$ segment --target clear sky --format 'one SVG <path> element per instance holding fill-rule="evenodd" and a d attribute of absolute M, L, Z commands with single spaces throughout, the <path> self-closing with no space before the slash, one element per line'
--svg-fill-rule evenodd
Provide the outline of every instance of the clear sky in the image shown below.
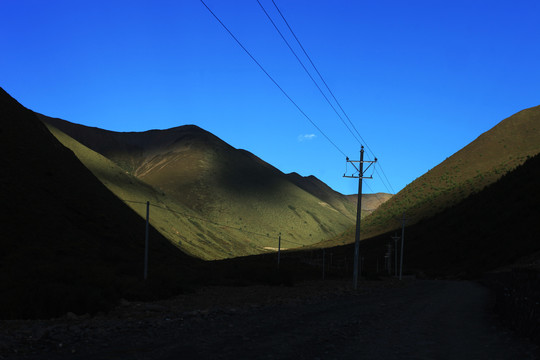
<path fill-rule="evenodd" d="M 56 1 L 1 0 L 0 8 L 0 85 L 26 107 L 49 116 L 58 117 L 77 123 L 118 131 L 137 131 L 195 124 L 213 133 L 236 148 L 245 148 L 283 171 L 316 176 L 342 193 L 356 193 L 357 182 L 344 178 L 345 158 L 290 102 L 235 42 L 199 0 L 143 1 Z M 394 190 L 398 191 L 509 115 L 540 103 L 540 1 L 453 0 L 449 1 L 275 0 L 282 12 L 364 140 L 377 157 Z M 328 105 L 268 20 L 256 0 L 204 0 L 207 4 L 300 107 L 345 154 L 354 159 L 359 158 L 359 144 Z M 282 22 L 271 0 L 260 0 L 299 55 L 300 50 Z M 365 192 L 391 191 L 375 172 L 375 179 L 366 181 Z"/>

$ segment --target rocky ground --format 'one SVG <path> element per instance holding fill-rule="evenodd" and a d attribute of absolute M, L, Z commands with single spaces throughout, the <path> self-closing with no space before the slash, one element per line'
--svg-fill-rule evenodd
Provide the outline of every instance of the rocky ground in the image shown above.
<path fill-rule="evenodd" d="M 288 287 L 249 286 L 245 287 L 217 287 L 205 288 L 194 294 L 180 296 L 166 301 L 146 303 L 124 301 L 111 313 L 93 317 L 68 314 L 59 319 L 32 321 L 0 321 L 0 359 L 242 359 L 247 358 L 284 359 L 535 359 L 538 355 L 538 348 L 501 326 L 492 312 L 492 297 L 487 289 L 472 282 L 408 280 L 404 281 L 386 280 L 382 281 L 361 282 L 358 291 L 352 291 L 350 282 L 336 281 L 307 282 Z"/>

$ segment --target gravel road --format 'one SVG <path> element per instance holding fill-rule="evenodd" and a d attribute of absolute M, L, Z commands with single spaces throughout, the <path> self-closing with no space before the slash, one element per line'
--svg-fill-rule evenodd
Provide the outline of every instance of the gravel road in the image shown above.
<path fill-rule="evenodd" d="M 175 359 L 491 359 L 537 359 L 538 348 L 500 325 L 492 312 L 493 300 L 487 289 L 473 282 L 416 280 L 400 284 L 363 284 L 356 293 L 341 284 L 326 283 L 315 290 L 311 287 L 222 289 L 199 296 L 218 305 L 202 304 L 201 310 L 196 310 L 197 300 L 191 299 L 191 309 L 187 312 L 185 305 L 188 297 L 167 302 L 130 304 L 107 317 L 62 319 L 37 322 L 2 322 L 4 341 L 0 340 L 0 359 Z M 244 294 L 227 303 L 225 292 L 237 291 Z"/>

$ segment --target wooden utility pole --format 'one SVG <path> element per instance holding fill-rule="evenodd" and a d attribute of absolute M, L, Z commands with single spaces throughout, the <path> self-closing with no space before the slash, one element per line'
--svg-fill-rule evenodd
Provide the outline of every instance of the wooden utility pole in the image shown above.
<path fill-rule="evenodd" d="M 147 201 L 146 214 L 146 221 L 145 240 L 145 244 L 144 265 L 144 280 L 148 279 L 147 278 L 148 272 L 148 258 L 149 238 L 149 211 L 150 205 L 149 201 Z"/>
<path fill-rule="evenodd" d="M 344 173 L 343 177 L 354 178 L 359 178 L 358 191 L 357 213 L 356 220 L 355 243 L 354 258 L 353 281 L 353 285 L 354 289 L 357 289 L 358 279 L 359 257 L 360 226 L 361 224 L 361 213 L 362 191 L 362 179 L 372 179 L 372 177 L 364 177 L 364 172 L 372 165 L 377 161 L 376 157 L 374 161 L 364 161 L 364 148 L 365 147 L 361 146 L 360 157 L 360 161 L 351 160 L 347 157 L 346 159 L 347 163 L 351 163 L 356 170 L 358 171 L 358 175 L 354 175 L 348 176 Z M 369 163 L 368 167 L 364 171 L 363 164 L 365 163 Z M 355 163 L 359 163 L 359 167 L 356 167 Z"/>
<path fill-rule="evenodd" d="M 389 276 L 391 276 L 392 270 L 392 247 L 391 243 L 388 243 L 387 246 L 387 251 L 385 255 L 386 261 L 386 269 Z"/>
<path fill-rule="evenodd" d="M 278 256 L 277 258 L 278 270 L 280 266 L 280 256 L 281 240 L 281 233 L 279 233 L 278 238 Z"/>
<path fill-rule="evenodd" d="M 402 218 L 402 229 L 401 244 L 400 265 L 399 280 L 402 280 L 403 260 L 403 256 L 404 240 L 404 231 L 406 218 L 405 217 L 405 213 L 403 213 Z"/>

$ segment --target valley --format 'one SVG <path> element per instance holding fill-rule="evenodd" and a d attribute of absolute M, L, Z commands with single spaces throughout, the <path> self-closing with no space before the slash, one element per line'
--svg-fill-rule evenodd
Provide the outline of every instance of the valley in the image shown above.
<path fill-rule="evenodd" d="M 172 317 L 195 319 L 188 327 L 203 330 L 225 321 L 244 327 L 243 318 L 220 318 L 219 300 L 237 296 L 242 305 L 256 293 L 252 309 L 266 309 L 266 299 L 285 304 L 293 297 L 307 307 L 320 303 L 321 318 L 346 316 L 329 304 L 335 300 L 361 304 L 358 296 L 380 288 L 388 296 L 394 296 L 406 288 L 446 289 L 442 282 L 426 282 L 423 278 L 477 279 L 518 266 L 534 273 L 540 270 L 540 243 L 534 231 L 538 217 L 540 162 L 538 135 L 539 108 L 527 109 L 507 119 L 396 194 L 364 194 L 362 211 L 361 288 L 357 294 L 347 285 L 352 273 L 356 196 L 339 194 L 315 177 L 282 172 L 246 150 L 236 149 L 195 125 L 135 133 L 118 133 L 79 125 L 33 113 L 3 91 L 0 96 L 5 171 L 2 178 L 2 194 L 12 207 L 2 215 L 6 223 L 1 240 L 4 251 L 0 257 L 1 314 L 6 326 L 18 326 L 20 319 L 55 318 L 50 325 L 62 334 L 67 314 L 88 329 L 94 321 L 112 321 L 116 327 L 126 327 L 128 335 L 113 346 L 121 353 L 135 332 L 132 320 L 111 320 L 126 305 L 136 321 L 151 321 L 152 335 L 175 339 L 162 322 Z M 406 212 L 404 271 L 408 279 L 421 279 L 402 283 L 393 279 L 383 267 L 391 236 L 398 232 L 399 216 Z M 11 338 L 6 357 L 15 346 L 34 346 L 62 358 L 66 352 L 50 348 L 49 330 L 38 330 L 38 339 L 32 345 L 18 336 L 26 331 L 24 323 Z M 150 205 L 149 279 L 142 280 L 146 202 Z M 492 299 L 475 285 L 443 283 L 451 287 L 465 286 L 482 308 Z M 97 340 L 95 356 L 110 356 L 101 346 L 104 340 L 90 331 L 87 335 Z M 184 301 L 176 314 L 168 301 L 179 295 Z M 170 347 L 171 354 L 182 351 L 197 357 L 199 349 Z M 350 323 L 337 321 L 335 343 Z M 264 322 L 255 310 L 244 313 L 258 322 Z M 277 266 L 277 243 L 281 240 L 281 263 Z M 207 352 L 223 343 L 210 339 Z M 367 296 L 369 306 L 386 302 Z M 348 339 L 339 347 L 355 351 Z M 212 298 L 199 295 L 204 291 L 220 293 Z M 211 301 L 218 307 L 217 313 L 206 308 Z M 277 333 L 264 341 L 282 341 Z M 315 337 L 324 329 L 309 327 Z M 133 306 L 152 309 L 141 314 Z M 237 354 L 235 349 L 223 354 L 224 358 Z M 289 318 L 301 309 L 291 308 Z M 303 287 L 314 283 L 317 291 Z M 25 352 L 30 360 L 36 352 Z M 254 346 L 254 354 L 264 349 Z"/>
<path fill-rule="evenodd" d="M 249 359 L 540 360 L 540 92 L 539 1 L 454 2 L 300 1 L 111 1 L 53 1 L 0 1 L 0 70 L 0 360 Z"/>
<path fill-rule="evenodd" d="M 519 112 L 502 121 L 494 127 L 482 134 L 475 140 L 426 173 L 420 176 L 394 196 L 384 203 L 363 222 L 361 238 L 365 239 L 400 229 L 402 214 L 406 214 L 408 226 L 434 216 L 459 203 L 471 195 L 481 192 L 485 187 L 496 182 L 509 172 L 540 152 L 540 105 Z M 350 230 L 347 235 L 323 242 L 322 246 L 341 245 L 352 242 Z"/>

